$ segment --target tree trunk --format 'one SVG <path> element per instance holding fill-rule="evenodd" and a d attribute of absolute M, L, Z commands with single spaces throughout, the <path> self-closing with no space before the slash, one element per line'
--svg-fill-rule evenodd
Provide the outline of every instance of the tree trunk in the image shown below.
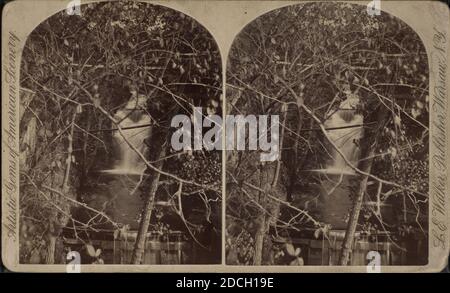
<path fill-rule="evenodd" d="M 340 255 L 339 262 L 340 265 L 348 265 L 348 264 L 352 250 L 352 246 L 358 222 L 359 217 L 367 187 L 368 176 L 364 175 L 363 174 L 356 194 L 355 202 L 351 212 Z M 361 162 L 360 170 L 368 174 L 370 174 L 375 153 L 375 147 L 378 141 L 380 129 L 382 129 L 383 122 L 386 116 L 386 112 L 379 108 L 377 116 L 377 125 L 379 126 L 377 130 L 365 136 L 368 141 L 366 142 L 365 147 L 361 153 L 361 158 L 367 158 Z"/>
<path fill-rule="evenodd" d="M 255 234 L 255 252 L 254 256 L 253 265 L 261 265 L 262 263 L 264 243 L 264 240 L 266 232 L 265 230 L 266 224 L 265 214 L 264 213 L 259 216 L 259 217 L 257 222 L 259 226 Z"/>
<path fill-rule="evenodd" d="M 259 212 L 256 221 L 256 229 L 254 239 L 255 240 L 254 244 L 254 248 L 253 265 L 261 265 L 265 233 L 264 229 L 266 220 L 265 217 L 265 201 L 266 193 L 259 191 L 258 194 L 258 201 L 262 208 Z M 264 176 L 263 175 L 263 167 L 259 165 L 259 188 L 263 189 Z"/>
<path fill-rule="evenodd" d="M 295 139 L 293 149 L 293 155 L 291 163 L 291 171 L 289 179 L 289 185 L 287 191 L 287 196 L 286 198 L 287 202 L 292 202 L 293 198 L 292 199 L 292 194 L 295 188 L 295 184 L 296 184 L 298 180 L 297 175 L 297 170 L 299 161 L 298 159 L 298 155 L 299 137 L 295 136 Z M 302 127 L 302 122 L 301 108 L 299 108 L 298 111 L 298 121 L 297 128 L 295 132 L 296 135 L 300 135 L 300 134 Z"/>
<path fill-rule="evenodd" d="M 55 262 L 55 253 L 56 241 L 57 237 L 53 235 L 49 235 L 48 238 L 49 239 L 47 247 L 46 264 L 54 264 Z"/>
<path fill-rule="evenodd" d="M 159 183 L 160 173 L 155 171 L 151 171 L 150 179 L 151 177 L 150 187 L 143 211 L 135 244 L 133 251 L 131 262 L 133 264 L 141 264 L 145 250 L 146 237 L 150 223 L 151 218 L 154 207 L 154 202 Z M 156 140 L 154 145 L 159 145 L 157 148 L 160 150 L 155 150 L 157 155 L 155 161 L 158 161 L 153 165 L 160 170 L 163 164 L 161 160 L 159 160 L 165 156 L 165 148 L 162 146 L 163 142 Z"/>
<path fill-rule="evenodd" d="M 364 198 L 364 196 L 367 186 L 368 176 L 364 175 L 360 181 L 356 199 L 353 208 L 351 212 L 349 221 L 345 235 L 339 262 L 340 265 L 347 265 L 352 251 L 352 245 L 354 241 L 354 235 L 357 227 L 358 221 Z M 363 161 L 364 166 L 361 169 L 363 172 L 370 173 L 372 165 L 374 153 L 372 149 L 369 154 L 370 159 Z"/>
<path fill-rule="evenodd" d="M 64 172 L 64 176 L 62 180 L 61 191 L 64 195 L 69 196 L 69 190 L 70 188 L 69 183 L 71 171 L 73 147 L 75 122 L 77 111 L 74 109 L 72 116 L 70 132 L 67 137 L 68 141 L 67 153 L 66 164 L 66 168 Z M 47 247 L 47 251 L 46 264 L 55 264 L 55 259 L 56 241 L 61 231 L 60 227 L 64 226 L 68 222 L 64 223 L 59 222 L 58 215 L 59 214 L 55 214 L 50 220 L 50 230 L 48 233 L 48 237 L 49 241 Z"/>
<path fill-rule="evenodd" d="M 275 191 L 277 186 L 280 172 L 281 164 L 281 158 L 284 139 L 284 133 L 285 127 L 283 127 L 281 131 L 279 145 L 280 146 L 279 155 L 273 174 L 272 182 L 269 185 L 268 181 L 264 189 L 266 191 L 263 193 L 259 192 L 259 202 L 263 208 L 260 212 L 257 222 L 259 226 L 255 234 L 255 244 L 254 265 L 262 265 L 264 252 L 265 237 L 267 232 L 269 231 L 269 226 L 272 220 L 276 223 L 278 215 L 278 212 L 273 214 L 274 220 L 270 215 L 266 215 L 266 210 L 268 206 L 267 199 L 267 193 L 271 193 Z M 269 179 L 267 168 L 265 171 L 265 176 L 263 175 L 264 167 L 260 167 L 260 188 L 262 187 L 264 182 Z M 287 112 L 287 106 L 283 105 L 282 110 L 283 114 L 283 118 L 280 124 L 286 122 Z M 299 129 L 301 125 L 299 122 Z"/>

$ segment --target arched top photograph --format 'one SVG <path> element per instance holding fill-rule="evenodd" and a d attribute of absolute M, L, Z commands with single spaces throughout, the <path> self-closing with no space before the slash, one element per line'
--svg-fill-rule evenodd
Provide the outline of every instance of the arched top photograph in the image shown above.
<path fill-rule="evenodd" d="M 278 130 L 279 160 L 264 164 L 255 159 L 258 152 L 250 151 L 243 154 L 234 153 L 227 155 L 227 263 L 245 265 L 365 265 L 368 251 L 377 251 L 381 265 L 425 265 L 428 261 L 428 233 L 429 75 L 428 56 L 422 41 L 416 32 L 405 22 L 393 15 L 382 11 L 376 16 L 370 14 L 366 5 L 329 2 L 312 2 L 290 5 L 270 11 L 249 22 L 234 39 L 228 57 L 226 74 L 227 98 L 227 113 L 274 115 L 279 117 Z"/>
<path fill-rule="evenodd" d="M 173 116 L 180 114 L 191 115 L 195 107 L 208 107 L 209 111 L 221 115 L 220 102 L 222 91 L 222 63 L 219 48 L 214 38 L 203 25 L 193 18 L 181 12 L 164 6 L 135 1 L 102 1 L 77 6 L 74 11 L 63 10 L 45 19 L 29 35 L 22 53 L 20 80 L 20 147 L 20 228 L 20 262 L 26 264 L 64 264 L 68 262 L 68 252 L 77 251 L 83 264 L 212 264 L 221 262 L 221 153 L 216 151 L 194 152 L 174 150 L 170 144 L 170 137 L 175 130 L 170 123 Z"/>

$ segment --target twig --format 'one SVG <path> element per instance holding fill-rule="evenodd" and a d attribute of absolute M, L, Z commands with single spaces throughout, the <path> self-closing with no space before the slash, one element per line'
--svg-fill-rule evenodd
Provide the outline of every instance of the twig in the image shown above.
<path fill-rule="evenodd" d="M 343 175 L 345 174 L 341 173 L 338 181 L 332 188 L 331 190 L 327 192 L 327 195 L 331 195 L 339 186 L 342 183 L 343 179 Z"/>
<path fill-rule="evenodd" d="M 176 212 L 179 216 L 185 225 L 189 233 L 194 241 L 200 246 L 204 249 L 208 249 L 208 248 L 198 241 L 195 236 L 191 230 L 188 225 L 188 223 L 184 216 L 182 205 L 182 201 L 181 197 L 182 193 L 182 187 L 183 185 L 180 181 L 179 186 L 179 187 L 175 194 L 177 196 L 178 200 L 178 210 L 176 207 L 175 210 Z"/>
<path fill-rule="evenodd" d="M 118 224 L 111 220 L 106 214 L 95 209 L 91 207 L 84 203 L 82 203 L 74 199 L 67 196 L 60 191 L 48 186 L 42 184 L 41 187 L 57 194 L 62 197 L 78 206 L 80 206 L 97 214 L 99 214 L 106 219 L 112 224 L 116 227 L 118 227 Z M 21 175 L 24 175 L 33 186 L 41 193 L 43 193 L 38 187 L 36 183 L 33 181 L 29 175 L 21 171 Z M 85 224 L 80 222 L 76 220 L 74 220 L 84 226 L 87 224 Z M 55 204 L 52 201 L 51 204 Z M 49 201 L 51 200 L 47 198 Z"/>
<path fill-rule="evenodd" d="M 268 192 L 252 184 L 245 181 L 241 183 L 255 190 L 266 194 L 269 198 L 290 208 L 306 216 L 310 222 L 311 221 L 314 225 L 319 226 L 321 226 L 321 223 L 317 221 L 312 217 L 310 216 L 308 212 L 300 209 L 294 206 L 287 202 L 282 200 Z M 228 173 L 234 182 L 239 185 L 239 181 L 229 172 Z"/>

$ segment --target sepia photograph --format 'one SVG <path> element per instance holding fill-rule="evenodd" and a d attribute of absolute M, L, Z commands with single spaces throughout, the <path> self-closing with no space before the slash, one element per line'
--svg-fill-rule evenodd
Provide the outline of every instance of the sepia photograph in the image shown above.
<path fill-rule="evenodd" d="M 277 121 L 270 126 L 278 131 L 268 134 L 258 133 L 259 141 L 265 135 L 279 143 L 279 155 L 271 161 L 260 161 L 260 150 L 227 153 L 226 194 L 226 263 L 232 265 L 366 265 L 369 251 L 380 265 L 424 265 L 428 262 L 429 115 L 429 70 L 427 53 L 419 35 L 399 18 L 384 12 L 376 16 L 370 15 L 365 5 L 345 3 L 316 2 L 286 6 L 263 14 L 244 27 L 234 40 L 227 59 L 227 114 L 277 116 Z M 251 119 L 244 119 L 251 133 Z"/>
<path fill-rule="evenodd" d="M 64 264 L 73 256 L 83 264 L 214 264 L 221 263 L 221 152 L 201 150 L 174 150 L 171 145 L 171 136 L 176 129 L 171 126 L 172 117 L 181 114 L 192 115 L 194 107 L 209 107 L 209 111 L 220 113 L 222 62 L 217 44 L 207 30 L 193 18 L 169 8 L 135 1 L 109 1 L 82 5 L 78 8 L 82 15 L 62 11 L 46 19 L 31 32 L 23 49 L 20 67 L 20 264 Z"/>
<path fill-rule="evenodd" d="M 207 289 L 223 287 L 267 288 L 281 286 L 283 277 L 262 276 L 235 278 L 221 273 L 382 273 L 439 272 L 447 268 L 450 245 L 448 161 L 449 106 L 448 75 L 450 35 L 450 9 L 441 1 L 404 1 L 200 0 L 18 0 L 2 3 L 2 144 L 1 253 L 0 272 L 52 272 L 73 273 L 110 272 L 174 273 L 172 284 L 166 277 L 153 278 L 169 287 Z M 192 277 L 201 272 L 205 277 Z"/>

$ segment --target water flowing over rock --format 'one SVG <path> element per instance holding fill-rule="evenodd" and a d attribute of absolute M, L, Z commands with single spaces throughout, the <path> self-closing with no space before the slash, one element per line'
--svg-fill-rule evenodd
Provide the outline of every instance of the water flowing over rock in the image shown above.
<path fill-rule="evenodd" d="M 348 98 L 341 103 L 340 106 L 335 112 L 330 114 L 324 124 L 328 131 L 328 135 L 348 161 L 353 165 L 357 164 L 359 157 L 359 151 L 358 142 L 361 138 L 363 133 L 363 129 L 361 125 L 363 124 L 363 116 L 355 113 L 356 111 L 356 107 L 359 102 L 359 98 Z M 330 174 L 354 174 L 354 170 L 348 165 L 343 157 L 336 149 L 332 148 L 332 159 L 326 169 Z M 357 127 L 353 126 L 360 125 Z"/>
<path fill-rule="evenodd" d="M 143 95 L 133 95 L 133 96 L 126 105 L 126 106 L 116 112 L 114 118 L 119 121 L 119 126 L 124 130 L 122 131 L 125 137 L 125 139 L 119 131 L 114 131 L 113 135 L 114 141 L 118 149 L 118 157 L 115 165 L 113 169 L 103 171 L 105 172 L 115 174 L 141 174 L 146 167 L 143 161 L 136 152 L 130 147 L 129 143 L 138 149 L 144 156 L 148 149 L 144 142 L 151 134 L 151 128 L 147 126 L 143 127 L 138 127 L 151 124 L 151 119 L 146 110 L 147 97 Z"/>
<path fill-rule="evenodd" d="M 327 162 L 325 169 L 315 171 L 322 173 L 322 190 L 321 194 L 322 214 L 322 220 L 326 223 L 331 225 L 333 229 L 346 229 L 346 218 L 351 208 L 352 204 L 350 199 L 351 183 L 350 179 L 357 174 L 346 161 L 350 162 L 353 166 L 357 166 L 360 154 L 359 145 L 359 141 L 362 137 L 363 133 L 363 116 L 356 112 L 356 108 L 359 102 L 358 97 L 349 97 L 340 104 L 338 109 L 330 111 L 327 115 L 328 119 L 324 123 L 328 136 L 334 144 L 339 150 L 339 152 L 330 144 L 328 151 L 331 157 Z"/>

